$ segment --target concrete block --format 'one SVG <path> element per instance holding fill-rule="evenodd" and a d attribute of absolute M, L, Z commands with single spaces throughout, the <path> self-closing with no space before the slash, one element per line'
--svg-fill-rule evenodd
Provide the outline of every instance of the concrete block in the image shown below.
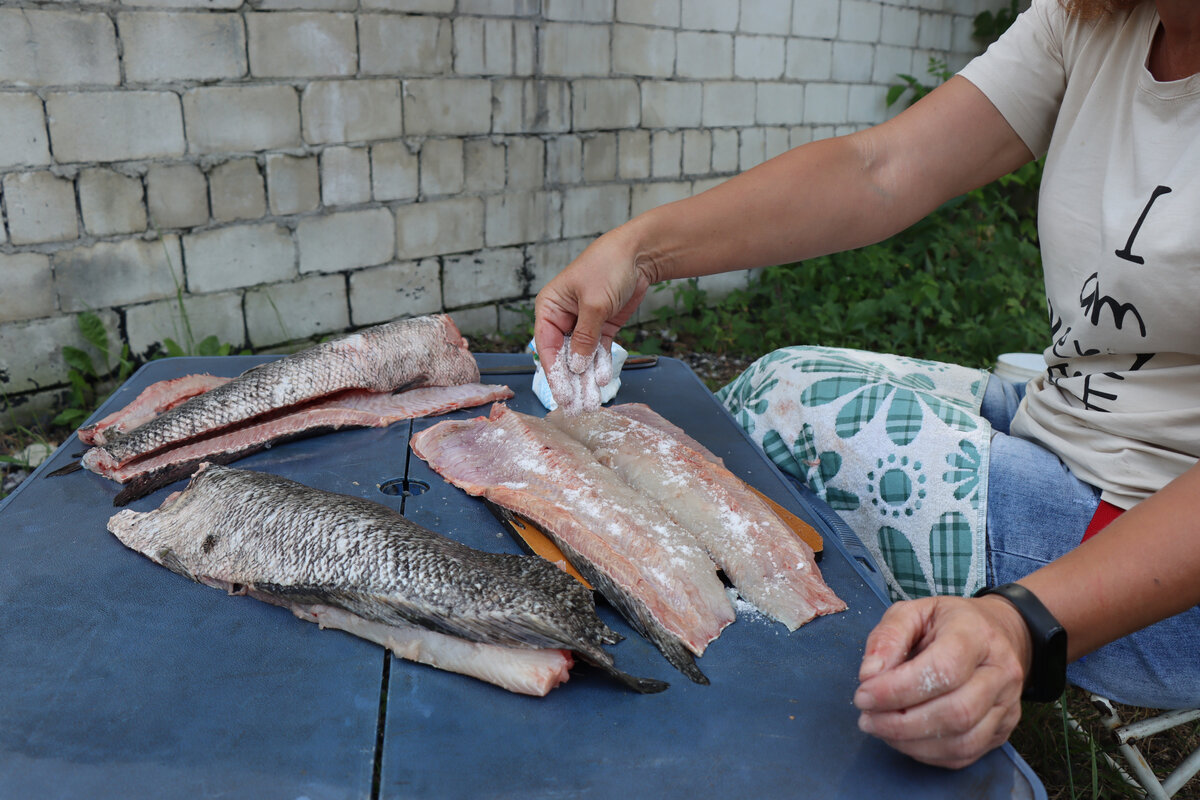
<path fill-rule="evenodd" d="M 733 76 L 733 38 L 731 34 L 717 33 L 706 33 L 685 31 L 677 34 L 676 41 L 676 73 L 678 77 L 700 79 L 727 79 Z"/>
<path fill-rule="evenodd" d="M 488 193 L 502 190 L 506 182 L 506 148 L 501 142 L 484 139 L 469 139 L 463 144 L 464 168 L 464 190 L 471 193 Z"/>
<path fill-rule="evenodd" d="M 484 244 L 484 202 L 478 197 L 461 197 L 402 206 L 396 209 L 397 257 L 403 261 L 428 256 L 479 250 Z"/>
<path fill-rule="evenodd" d="M 610 27 L 590 24 L 549 22 L 542 27 L 539 54 L 539 73 L 550 76 L 607 76 L 611 71 L 610 49 L 611 37 Z"/>
<path fill-rule="evenodd" d="M 49 143 L 42 101 L 35 93 L 2 93 L 0 97 L 0 169 L 21 166 L 42 166 L 50 163 Z"/>
<path fill-rule="evenodd" d="M 682 167 L 682 133 L 677 131 L 657 131 L 651 134 L 651 178 L 667 178 L 680 176 Z"/>
<path fill-rule="evenodd" d="M 391 260 L 395 249 L 395 219 L 388 209 L 375 208 L 366 210 L 341 212 L 301 220 L 296 227 L 296 237 L 299 253 L 299 270 L 301 274 L 313 272 L 340 272 L 383 264 Z"/>
<path fill-rule="evenodd" d="M 679 27 L 681 16 L 680 4 L 674 0 L 668 0 L 664 2 L 647 2 L 643 0 L 617 0 L 616 7 L 616 22 L 674 28 Z"/>
<path fill-rule="evenodd" d="M 618 162 L 618 177 L 622 179 L 633 179 L 648 178 L 650 174 L 650 135 L 648 131 L 640 130 L 633 131 L 622 131 L 617 134 Z"/>
<path fill-rule="evenodd" d="M 540 12 L 540 0 L 459 0 L 457 11 L 461 15 L 500 16 L 525 17 L 538 16 Z M 453 11 L 453 1 L 451 5 Z"/>
<path fill-rule="evenodd" d="M 307 85 L 301 96 L 301 118 L 304 141 L 310 144 L 338 144 L 399 137 L 403 134 L 402 115 L 401 84 L 399 80 L 367 79 L 316 81 Z"/>
<path fill-rule="evenodd" d="M 881 11 L 881 26 L 880 41 L 885 44 L 911 48 L 916 47 L 921 15 L 916 8 L 885 5 Z"/>
<path fill-rule="evenodd" d="M 418 191 L 419 163 L 417 154 L 412 152 L 402 141 L 378 143 L 370 148 L 372 193 L 375 200 L 383 202 L 416 199 Z"/>
<path fill-rule="evenodd" d="M 0 324 L 0 402 L 7 396 L 12 404 L 4 413 L 7 420 L 15 405 L 12 395 L 65 383 L 67 379 L 67 366 L 62 355 L 62 347 L 70 345 L 91 353 L 99 369 L 103 369 L 101 356 L 83 338 L 79 331 L 76 317 L 71 314 L 50 318 Z M 98 314 L 108 334 L 111 350 L 108 355 L 109 363 L 114 363 L 119 352 L 115 344 L 121 340 L 118 334 L 119 322 L 114 312 L 102 311 Z"/>
<path fill-rule="evenodd" d="M 147 227 L 146 207 L 142 182 L 139 178 L 127 176 L 109 169 L 94 168 L 82 170 L 78 179 L 78 190 L 84 228 L 90 235 L 104 236 L 144 232 Z"/>
<path fill-rule="evenodd" d="M 185 153 L 182 116 L 179 98 L 174 92 L 145 91 L 53 92 L 46 97 L 51 145 L 57 162 L 100 162 L 179 157 Z"/>
<path fill-rule="evenodd" d="M 627 185 L 611 185 L 571 187 L 563 191 L 563 237 L 573 237 L 603 233 L 624 223 L 630 218 L 630 190 Z"/>
<path fill-rule="evenodd" d="M 612 22 L 614 13 L 614 0 L 543 0 L 543 12 L 546 19 L 560 21 L 593 22 Z"/>
<path fill-rule="evenodd" d="M 980 44 L 974 40 L 974 26 L 972 18 L 955 16 L 952 20 L 951 49 L 956 54 L 963 54 L 954 58 L 948 58 L 948 63 L 952 60 L 956 63 L 951 69 L 961 69 L 967 62 L 981 51 Z"/>
<path fill-rule="evenodd" d="M 795 125 L 803 120 L 804 85 L 800 84 L 774 83 L 759 83 L 757 89 L 755 121 L 759 124 L 778 125 Z"/>
<path fill-rule="evenodd" d="M 533 300 L 517 300 L 498 304 L 499 332 L 504 335 L 518 335 L 525 337 L 531 337 L 532 333 L 532 322 L 534 311 Z M 529 341 L 524 337 L 523 341 Z"/>
<path fill-rule="evenodd" d="M 734 75 L 739 78 L 746 79 L 771 80 L 780 78 L 784 72 L 785 62 L 785 39 L 781 37 L 752 35 L 739 35 L 734 38 Z"/>
<path fill-rule="evenodd" d="M 449 316 L 461 332 L 468 337 L 483 337 L 495 334 L 498 330 L 499 309 L 496 304 L 489 304 L 484 306 L 447 311 Z"/>
<path fill-rule="evenodd" d="M 572 83 L 573 103 L 573 127 L 575 131 L 606 129 L 629 128 L 638 126 L 640 109 L 638 85 L 631 79 L 607 78 L 577 80 Z"/>
<path fill-rule="evenodd" d="M 811 84 L 806 87 L 805 96 L 804 121 L 811 123 L 825 123 L 836 124 L 845 120 L 848 104 L 848 87 L 843 84 Z"/>
<path fill-rule="evenodd" d="M 738 171 L 739 139 L 738 130 L 724 129 L 712 131 L 713 143 L 712 168 L 715 173 L 728 173 Z"/>
<path fill-rule="evenodd" d="M 735 290 L 745 289 L 748 285 L 753 270 L 738 270 L 731 272 L 714 274 L 700 277 L 698 281 L 698 288 L 706 292 L 711 299 L 721 299 Z"/>
<path fill-rule="evenodd" d="M 546 145 L 539 137 L 518 137 L 507 140 L 508 162 L 507 188 L 511 190 L 538 189 L 546 184 Z"/>
<path fill-rule="evenodd" d="M 951 17 L 947 14 L 935 13 L 921 13 L 920 18 L 920 25 L 918 39 L 918 47 L 931 50 L 949 50 L 951 46 L 953 29 Z"/>
<path fill-rule="evenodd" d="M 700 194 L 727 181 L 728 177 L 723 177 L 717 176 L 693 180 L 691 184 L 691 194 L 694 195 Z"/>
<path fill-rule="evenodd" d="M 788 40 L 786 51 L 785 77 L 790 80 L 809 81 L 829 80 L 832 75 L 832 42 L 808 38 L 793 38 Z"/>
<path fill-rule="evenodd" d="M 878 45 L 875 49 L 875 54 L 872 81 L 884 85 L 889 85 L 896 80 L 896 75 L 901 73 L 908 74 L 914 74 L 914 64 L 913 49 L 883 45 Z M 924 71 L 924 62 L 920 62 L 920 71 Z"/>
<path fill-rule="evenodd" d="M 501 247 L 556 238 L 560 235 L 562 215 L 562 195 L 553 191 L 527 191 L 523 192 L 508 192 L 486 198 L 484 244 L 488 247 Z"/>
<path fill-rule="evenodd" d="M 229 226 L 183 236 L 183 248 L 187 263 L 187 288 L 192 293 L 215 292 L 242 287 L 290 280 L 297 276 L 295 247 L 290 231 L 271 222 L 262 224 Z"/>
<path fill-rule="evenodd" d="M 145 8 L 178 9 L 194 8 L 198 5 L 196 0 L 121 0 L 121 6 Z M 213 10 L 227 10 L 236 9 L 244 5 L 244 0 L 206 0 L 204 6 Z"/>
<path fill-rule="evenodd" d="M 523 282 L 524 255 L 520 248 L 487 249 L 471 255 L 449 256 L 444 259 L 443 274 L 443 299 L 446 308 L 456 308 L 518 297 L 522 294 Z"/>
<path fill-rule="evenodd" d="M 264 11 L 355 11 L 358 5 L 357 0 L 260 0 L 255 6 L 255 10 Z"/>
<path fill-rule="evenodd" d="M 708 0 L 682 0 L 681 15 L 681 28 L 709 31 L 732 31 L 737 28 L 740 3 Z"/>
<path fill-rule="evenodd" d="M 271 214 L 276 215 L 303 214 L 317 210 L 321 204 L 318 156 L 295 156 L 273 152 L 266 156 L 266 177 L 268 201 Z"/>
<path fill-rule="evenodd" d="M 864 83 L 869 81 L 872 76 L 875 45 L 871 44 L 852 42 L 833 42 L 832 79 L 837 82 L 852 83 Z"/>
<path fill-rule="evenodd" d="M 582 140 L 576 135 L 554 137 L 546 142 L 546 168 L 545 179 L 548 186 L 575 184 L 582 181 Z"/>
<path fill-rule="evenodd" d="M 183 282 L 179 236 L 170 235 L 157 240 L 128 239 L 115 242 L 107 242 L 56 252 L 52 258 L 60 310 L 70 312 L 115 307 L 172 297 Z"/>
<path fill-rule="evenodd" d="M 245 32 L 241 16 L 235 13 L 210 13 L 137 11 L 118 13 L 117 18 L 123 50 L 123 61 L 126 82 L 153 84 L 174 81 L 204 81 L 239 78 L 247 73 Z"/>
<path fill-rule="evenodd" d="M 465 185 L 465 166 L 463 140 L 458 138 L 426 140 L 420 150 L 420 190 L 422 196 L 448 195 L 461 193 Z"/>
<path fill-rule="evenodd" d="M 131 352 L 140 357 L 148 357 L 165 350 L 165 343 L 169 338 L 187 354 L 195 354 L 200 343 L 209 337 L 215 336 L 219 344 L 228 344 L 235 353 L 246 346 L 245 322 L 242 311 L 242 293 L 236 291 L 201 295 L 184 296 L 182 312 L 178 297 L 130 306 L 125 309 L 126 333 Z"/>
<path fill-rule="evenodd" d="M 491 85 L 488 80 L 471 78 L 451 79 L 435 79 L 405 80 L 403 101 L 405 133 L 409 135 L 435 135 L 464 136 L 488 133 L 491 129 Z"/>
<path fill-rule="evenodd" d="M 320 159 L 320 170 L 322 203 L 327 206 L 342 206 L 370 202 L 372 191 L 369 150 L 364 147 L 335 146 L 324 149 Z"/>
<path fill-rule="evenodd" d="M 661 81 L 646 81 L 641 84 L 641 112 L 642 126 L 648 128 L 670 128 L 699 127 L 701 120 L 702 96 L 703 85 L 695 82 Z"/>
<path fill-rule="evenodd" d="M 682 133 L 683 142 L 682 159 L 682 170 L 684 175 L 706 175 L 711 171 L 712 161 L 713 133 L 708 130 L 687 130 Z"/>
<path fill-rule="evenodd" d="M 256 78 L 281 78 L 330 77 L 355 75 L 358 64 L 358 52 L 354 14 L 319 12 L 246 12 L 245 17 L 247 27 L 250 74 Z"/>
<path fill-rule="evenodd" d="M 300 104 L 296 89 L 287 85 L 241 85 L 202 87 L 186 91 L 183 96 L 183 111 L 189 146 L 193 153 L 202 154 L 244 153 L 301 146 Z"/>
<path fill-rule="evenodd" d="M 792 18 L 792 35 L 801 37 L 817 39 L 834 39 L 838 34 L 840 0 L 794 0 Z"/>
<path fill-rule="evenodd" d="M 790 147 L 794 148 L 814 141 L 813 131 L 811 127 L 807 126 L 793 126 L 789 132 L 789 143 Z"/>
<path fill-rule="evenodd" d="M 3 178 L 3 191 L 7 214 L 9 237 L 13 244 L 31 244 L 75 239 L 79 233 L 75 204 L 75 190 L 72 181 L 57 177 L 47 170 L 34 172 L 8 173 Z"/>
<path fill-rule="evenodd" d="M 450 73 L 453 65 L 453 40 L 451 22 L 444 18 L 387 14 L 367 14 L 362 16 L 359 28 L 361 68 L 364 75 L 413 76 L 441 75 Z"/>
<path fill-rule="evenodd" d="M 591 236 L 536 244 L 527 248 L 526 268 L 528 280 L 527 293 L 535 294 L 577 257 L 593 240 Z"/>
<path fill-rule="evenodd" d="M 251 347 L 260 348 L 341 332 L 349 329 L 349 310 L 344 276 L 338 275 L 314 275 L 294 282 L 276 284 L 248 291 L 245 297 L 247 330 Z"/>
<path fill-rule="evenodd" d="M 455 10 L 455 0 L 362 0 L 362 9 L 370 10 L 408 12 L 412 13 L 449 14 Z M 490 0 L 480 0 L 480 2 L 490 2 Z"/>
<path fill-rule="evenodd" d="M 741 131 L 739 146 L 739 170 L 745 171 L 765 161 L 765 136 L 762 128 L 746 128 Z"/>
<path fill-rule="evenodd" d="M 232 159 L 216 166 L 209 173 L 210 204 L 214 221 L 220 222 L 260 219 L 266 213 L 266 198 L 263 179 L 256 160 L 252 158 Z"/>
<path fill-rule="evenodd" d="M 746 33 L 769 34 L 785 34 L 791 30 L 792 0 L 741 0 L 739 30 Z"/>
<path fill-rule="evenodd" d="M 850 122 L 876 124 L 887 119 L 886 94 L 877 85 L 853 85 L 849 87 L 847 111 L 847 118 Z"/>
<path fill-rule="evenodd" d="M 789 128 L 784 126 L 772 126 L 764 129 L 764 159 L 769 160 L 790 150 L 790 141 Z"/>
<path fill-rule="evenodd" d="M 84 11 L 65 3 L 60 10 L 40 9 L 36 7 L 0 8 L 0 84 L 21 86 L 69 86 L 83 84 L 93 86 L 117 86 L 120 81 L 116 35 L 112 21 L 104 12 Z"/>
<path fill-rule="evenodd" d="M 514 74 L 524 76 L 534 75 L 536 71 L 537 47 L 539 24 L 531 21 L 519 21 L 514 24 Z M 536 0 L 527 0 L 531 5 L 536 3 Z"/>
<path fill-rule="evenodd" d="M 667 29 L 646 27 L 638 25 L 617 24 L 613 26 L 612 57 L 612 73 L 665 78 L 673 76 L 675 61 L 675 32 Z"/>
<path fill-rule="evenodd" d="M 582 159 L 583 178 L 585 182 L 603 182 L 615 180 L 617 172 L 617 135 L 613 133 L 600 133 L 582 137 L 583 148 Z"/>
<path fill-rule="evenodd" d="M 500 80 L 493 83 L 493 105 L 495 109 L 492 130 L 496 133 L 551 133 L 564 132 L 570 129 L 571 92 L 568 81 L 524 80 Z"/>
<path fill-rule="evenodd" d="M 461 75 L 511 75 L 515 73 L 515 43 L 514 20 L 460 16 L 453 21 L 454 59 L 454 73 Z"/>
<path fill-rule="evenodd" d="M 438 258 L 418 260 L 353 271 L 349 276 L 349 299 L 352 322 L 357 326 L 378 324 L 401 318 L 437 313 L 443 309 L 440 283 L 441 269 Z"/>
<path fill-rule="evenodd" d="M 50 316 L 56 314 L 56 296 L 52 270 L 49 256 L 38 253 L 17 253 L 13 254 L 0 254 L 0 275 L 4 275 L 4 287 L 0 294 L 0 323 Z"/>
<path fill-rule="evenodd" d="M 209 221 L 208 195 L 206 178 L 199 168 L 191 164 L 182 163 L 178 164 L 152 164 L 146 172 L 147 200 L 151 224 L 157 229 L 185 228 L 203 225 Z"/>
<path fill-rule="evenodd" d="M 842 0 L 838 30 L 838 38 L 845 41 L 879 42 L 881 28 L 881 4 L 872 0 Z"/>
<path fill-rule="evenodd" d="M 756 91 L 753 83 L 739 82 L 712 82 L 704 84 L 703 97 L 702 123 L 706 127 L 716 127 L 745 125 L 755 119 Z"/>

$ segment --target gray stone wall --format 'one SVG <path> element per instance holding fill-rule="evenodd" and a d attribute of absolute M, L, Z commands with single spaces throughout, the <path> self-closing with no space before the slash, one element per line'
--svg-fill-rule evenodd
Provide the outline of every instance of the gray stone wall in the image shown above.
<path fill-rule="evenodd" d="M 857 129 L 886 118 L 885 90 L 899 72 L 923 76 L 931 55 L 958 67 L 979 49 L 970 36 L 973 15 L 1000 0 L 220 0 L 92 0 L 82 3 L 4 2 L 0 17 L 0 427 L 52 402 L 66 383 L 63 345 L 82 346 L 75 315 L 86 310 L 100 315 L 114 343 L 144 359 L 167 337 L 183 343 L 183 311 L 198 339 L 210 335 L 241 348 L 265 349 L 403 316 L 446 310 L 467 333 L 496 332 L 519 324 L 534 294 L 596 235 L 648 208 L 691 194 L 806 141 Z M 739 274 L 706 279 L 718 291 L 746 280 Z"/>

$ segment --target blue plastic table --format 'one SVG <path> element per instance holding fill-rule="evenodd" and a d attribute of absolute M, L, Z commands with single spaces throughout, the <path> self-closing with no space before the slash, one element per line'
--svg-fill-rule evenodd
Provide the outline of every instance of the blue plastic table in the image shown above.
<path fill-rule="evenodd" d="M 742 614 L 698 661 L 712 685 L 690 683 L 601 601 L 600 614 L 628 639 L 611 648 L 621 669 L 672 683 L 661 695 L 635 695 L 586 667 L 543 699 L 515 695 L 482 682 L 393 658 L 376 645 L 296 619 L 286 610 L 191 583 L 127 549 L 105 529 L 118 485 L 87 472 L 47 479 L 82 449 L 73 436 L 0 506 L 0 797 L 195 798 L 595 797 L 1045 798 L 1045 790 L 1022 760 L 1006 745 L 962 772 L 920 766 L 858 731 L 851 699 L 863 641 L 887 604 L 839 541 L 840 519 L 822 503 L 782 478 L 682 362 L 663 358 L 655 368 L 625 371 L 618 402 L 646 402 L 722 457 L 734 472 L 815 526 L 826 537 L 822 572 L 850 609 L 790 632 L 754 613 Z M 407 449 L 408 433 L 438 421 L 426 419 L 382 429 L 348 431 L 291 443 L 238 462 L 239 467 L 274 472 L 307 484 L 383 502 L 437 531 L 485 550 L 521 552 L 480 501 L 445 483 Z M 123 405 L 152 382 L 195 372 L 236 376 L 261 356 L 156 360 L 139 370 L 96 414 L 97 418 Z M 490 376 L 518 392 L 509 406 L 527 413 L 545 413 L 530 389 L 530 375 Z M 526 355 L 479 355 L 485 367 L 528 363 Z M 181 482 L 131 504 L 138 511 L 157 507 Z M 430 486 L 416 495 L 381 491 L 407 480 Z M 485 414 L 487 408 L 456 413 L 457 418 Z"/>

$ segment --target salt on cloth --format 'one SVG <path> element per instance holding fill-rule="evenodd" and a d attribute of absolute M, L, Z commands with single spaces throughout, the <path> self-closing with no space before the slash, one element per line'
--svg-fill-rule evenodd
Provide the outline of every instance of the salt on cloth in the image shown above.
<path fill-rule="evenodd" d="M 934 361 L 845 349 L 818 347 L 786 347 L 762 357 L 716 396 L 779 468 L 806 484 L 847 522 L 881 567 L 892 598 L 902 599 L 939 594 L 967 596 L 985 584 L 988 463 L 992 427 L 979 413 L 988 372 Z"/>
<path fill-rule="evenodd" d="M 534 393 L 548 410 L 555 410 L 561 403 L 565 414 L 576 414 L 599 408 L 601 404 L 614 398 L 620 387 L 620 371 L 627 356 L 627 350 L 614 342 L 607 354 L 598 346 L 590 362 L 583 364 L 580 371 L 572 369 L 570 363 L 570 337 L 566 336 L 555 363 L 547 372 L 537 355 L 534 342 L 530 341 L 525 349 L 534 355 L 536 366 L 532 387 Z"/>

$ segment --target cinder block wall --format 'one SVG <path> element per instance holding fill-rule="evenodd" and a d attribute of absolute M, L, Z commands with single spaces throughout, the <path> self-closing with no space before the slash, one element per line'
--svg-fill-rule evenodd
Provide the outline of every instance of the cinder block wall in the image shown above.
<path fill-rule="evenodd" d="M 5 2 L 0 9 L 0 348 L 1 428 L 53 403 L 67 381 L 62 346 L 83 346 L 75 316 L 86 309 L 99 314 L 115 343 L 144 359 L 166 338 L 185 343 L 181 298 L 194 335 L 259 350 L 409 315 L 447 310 L 467 333 L 511 329 L 537 290 L 595 236 L 647 208 L 691 194 L 806 141 L 857 129 L 885 118 L 885 90 L 899 72 L 924 76 L 931 55 L 959 67 L 980 48 L 971 38 L 972 17 L 1003 0 L 211 0 L 92 0 L 82 3 Z M 746 280 L 741 274 L 707 279 L 715 291 Z"/>

